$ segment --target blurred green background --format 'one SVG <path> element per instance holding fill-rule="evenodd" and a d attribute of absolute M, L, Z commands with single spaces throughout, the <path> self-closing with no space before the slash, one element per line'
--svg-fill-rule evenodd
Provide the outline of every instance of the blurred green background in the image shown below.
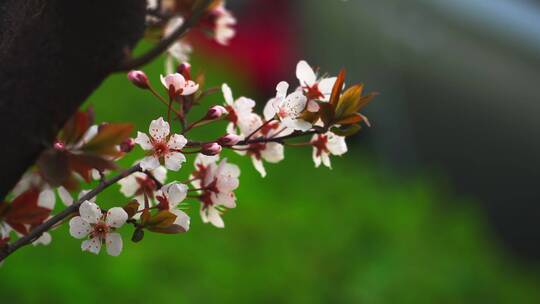
<path fill-rule="evenodd" d="M 191 231 L 182 235 L 162 235 L 147 233 L 143 241 L 136 244 L 129 242 L 131 228 L 124 228 L 124 250 L 120 257 L 110 257 L 103 252 L 98 256 L 80 252 L 80 241 L 69 236 L 66 225 L 52 232 L 54 242 L 46 247 L 24 248 L 10 257 L 0 269 L 0 303 L 210 303 L 540 303 L 538 271 L 507 256 L 487 228 L 482 214 L 471 204 L 454 204 L 470 198 L 454 196 L 443 174 L 428 172 L 405 179 L 382 167 L 366 152 L 361 141 L 352 144 L 346 157 L 333 159 L 334 170 L 313 168 L 310 149 L 288 148 L 283 163 L 267 166 L 269 175 L 263 180 L 253 168 L 249 160 L 228 151 L 224 154 L 242 167 L 241 186 L 237 192 L 239 206 L 225 214 L 226 228 L 222 230 L 200 223 L 197 204 L 189 212 L 192 217 Z M 110 78 L 89 100 L 100 121 L 134 121 L 138 130 L 146 130 L 151 119 L 164 114 L 164 108 L 147 93 L 131 86 L 122 74 Z M 210 87 L 228 81 L 236 96 L 253 94 L 242 79 L 231 79 L 231 67 L 196 57 L 193 62 L 194 70 L 206 72 Z M 98 197 L 98 202 L 107 207 L 127 202 L 115 186 Z M 192 133 L 193 138 L 209 138 L 219 135 L 224 125 Z M 163 63 L 159 61 L 145 69 L 157 87 Z M 193 167 L 188 164 L 177 174 L 168 178 L 183 180 Z M 138 149 L 121 163 L 127 166 L 143 154 Z M 219 92 L 206 100 L 206 105 L 223 103 Z M 202 114 L 198 109 L 192 117 Z"/>

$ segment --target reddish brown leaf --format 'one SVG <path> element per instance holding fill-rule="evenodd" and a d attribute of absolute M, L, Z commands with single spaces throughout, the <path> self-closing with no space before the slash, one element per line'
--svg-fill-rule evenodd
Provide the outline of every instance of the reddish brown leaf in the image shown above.
<path fill-rule="evenodd" d="M 341 125 L 346 125 L 355 124 L 363 120 L 364 120 L 364 118 L 361 114 L 355 113 L 354 113 L 350 115 L 342 118 L 337 121 L 336 120 L 336 124 Z"/>
<path fill-rule="evenodd" d="M 331 129 L 332 132 L 337 135 L 342 136 L 350 136 L 356 133 L 361 130 L 361 126 L 356 124 L 357 125 L 349 125 L 345 128 L 339 128 L 335 127 Z"/>
<path fill-rule="evenodd" d="M 96 169 L 102 171 L 109 169 L 114 169 L 117 167 L 115 163 L 102 157 L 97 155 L 87 154 L 69 154 L 69 161 L 70 169 L 78 173 L 87 182 L 91 182 L 91 170 Z"/>
<path fill-rule="evenodd" d="M 37 166 L 43 178 L 53 187 L 57 187 L 61 185 L 69 178 L 70 174 L 69 161 L 68 157 L 67 152 L 50 149 L 43 152 L 37 162 Z"/>
<path fill-rule="evenodd" d="M 177 216 L 169 211 L 165 210 L 161 210 L 163 211 L 160 211 L 149 219 L 146 224 L 148 227 L 159 228 L 164 228 L 169 226 L 173 224 L 176 219 Z"/>
<path fill-rule="evenodd" d="M 72 117 L 65 125 L 62 131 L 62 140 L 66 143 L 74 143 L 78 142 L 94 122 L 94 114 L 92 109 L 89 108 L 85 111 L 79 111 L 75 113 Z"/>
<path fill-rule="evenodd" d="M 122 207 L 127 214 L 128 214 L 128 218 L 132 218 L 137 212 L 139 208 L 139 204 L 135 199 L 124 206 Z"/>
<path fill-rule="evenodd" d="M 345 78 L 345 73 L 346 75 L 345 69 L 341 69 L 334 84 L 329 101 L 329 102 L 333 107 L 335 109 L 338 103 L 340 97 L 344 82 Z"/>
<path fill-rule="evenodd" d="M 335 118 L 335 114 L 334 109 L 331 104 L 327 103 L 321 103 L 319 112 L 321 120 L 322 120 L 325 126 L 329 126 L 333 124 Z"/>
<path fill-rule="evenodd" d="M 129 124 L 105 124 L 99 128 L 98 134 L 82 147 L 81 150 L 92 153 L 97 154 L 111 156 L 118 156 L 121 152 L 118 151 L 117 146 L 127 139 L 130 135 L 133 129 L 133 125 Z"/>
<path fill-rule="evenodd" d="M 147 228 L 148 230 L 159 233 L 168 234 L 174 234 L 183 233 L 187 231 L 182 227 L 182 226 L 174 224 L 164 227 L 160 227 L 152 226 Z"/>
<path fill-rule="evenodd" d="M 40 224 L 49 217 L 52 210 L 38 206 L 39 190 L 37 189 L 30 189 L 14 199 L 5 215 L 6 222 L 14 229 L 21 233 L 27 233 L 26 225 L 32 226 Z"/>

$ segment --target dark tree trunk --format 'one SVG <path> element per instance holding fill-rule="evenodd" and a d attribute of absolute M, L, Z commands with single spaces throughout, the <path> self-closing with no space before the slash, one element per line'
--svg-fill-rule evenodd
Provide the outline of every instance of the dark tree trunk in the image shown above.
<path fill-rule="evenodd" d="M 41 151 L 51 144 L 59 129 L 70 116 L 100 84 L 124 59 L 143 34 L 146 0 L 0 0 L 0 183 L 0 200 L 4 197 L 28 168 L 34 164 Z"/>

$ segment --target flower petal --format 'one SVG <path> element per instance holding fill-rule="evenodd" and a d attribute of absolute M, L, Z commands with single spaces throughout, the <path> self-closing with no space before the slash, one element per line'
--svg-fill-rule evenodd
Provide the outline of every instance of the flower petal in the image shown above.
<path fill-rule="evenodd" d="M 287 82 L 283 81 L 281 81 L 276 87 L 276 98 L 279 99 L 283 99 L 286 97 L 288 88 L 289 88 L 289 84 Z"/>
<path fill-rule="evenodd" d="M 145 174 L 140 172 L 136 172 L 118 181 L 118 183 L 120 186 L 120 191 L 124 196 L 129 197 L 133 196 L 137 191 L 140 187 L 140 185 L 137 181 L 137 178 L 144 178 Z"/>
<path fill-rule="evenodd" d="M 76 216 L 71 219 L 69 223 L 69 229 L 70 235 L 78 239 L 81 239 L 86 237 L 91 231 L 91 226 L 87 221 L 83 220 L 80 216 Z"/>
<path fill-rule="evenodd" d="M 161 166 L 160 166 L 153 170 L 152 169 L 152 173 L 155 178 L 161 183 L 164 183 L 167 177 L 167 170 L 165 167 Z"/>
<path fill-rule="evenodd" d="M 106 245 L 107 253 L 112 256 L 117 256 L 121 253 L 123 246 L 123 241 L 120 234 L 118 233 L 108 233 L 106 237 Z"/>
<path fill-rule="evenodd" d="M 313 146 L 313 150 L 312 157 L 316 168 L 318 168 L 320 166 L 321 162 L 321 158 L 319 154 L 318 153 L 318 149 L 314 147 Z"/>
<path fill-rule="evenodd" d="M 62 186 L 57 189 L 58 193 L 59 196 L 62 202 L 67 206 L 69 206 L 73 204 L 73 198 L 68 190 Z"/>
<path fill-rule="evenodd" d="M 201 209 L 201 217 L 203 222 L 206 223 L 210 222 L 213 225 L 218 228 L 224 228 L 224 223 L 220 215 L 218 210 L 213 207 L 209 207 L 205 209 Z"/>
<path fill-rule="evenodd" d="M 191 80 L 187 80 L 182 88 L 183 89 L 182 94 L 183 95 L 189 95 L 193 94 L 199 89 L 199 85 L 195 82 Z"/>
<path fill-rule="evenodd" d="M 327 132 L 326 135 L 328 139 L 327 145 L 326 145 L 328 149 L 332 155 L 342 155 L 346 153 L 348 149 L 347 150 L 347 145 L 345 139 L 345 137 L 336 135 L 335 134 L 331 132 Z"/>
<path fill-rule="evenodd" d="M 322 163 L 327 167 L 331 169 L 332 168 L 331 165 L 329 154 L 325 152 L 322 152 L 321 157 Z"/>
<path fill-rule="evenodd" d="M 188 231 L 190 227 L 190 217 L 184 212 L 180 210 L 176 209 L 175 210 L 171 210 L 172 213 L 176 215 L 176 219 L 174 223 L 174 224 L 179 225 L 186 231 Z"/>
<path fill-rule="evenodd" d="M 41 191 L 38 198 L 38 206 L 48 209 L 52 210 L 54 207 L 56 199 L 56 197 L 52 189 L 46 189 L 42 191 Z"/>
<path fill-rule="evenodd" d="M 184 184 L 178 183 L 171 183 L 167 185 L 165 185 L 163 190 L 166 194 L 169 202 L 170 209 L 174 208 L 187 197 L 188 186 Z"/>
<path fill-rule="evenodd" d="M 330 78 L 325 78 L 321 80 L 318 84 L 318 88 L 321 93 L 327 97 L 331 94 L 332 89 L 337 79 L 337 77 L 332 77 Z"/>
<path fill-rule="evenodd" d="M 165 141 L 166 137 L 168 136 L 170 132 L 170 128 L 169 123 L 165 121 L 161 116 L 157 119 L 152 121 L 149 127 L 149 133 L 154 140 L 160 142 Z"/>
<path fill-rule="evenodd" d="M 234 101 L 231 89 L 230 88 L 226 83 L 223 83 L 221 88 L 225 101 L 227 105 L 232 105 Z"/>
<path fill-rule="evenodd" d="M 46 232 L 43 233 L 43 234 L 32 243 L 32 245 L 36 246 L 37 245 L 45 245 L 45 246 L 50 244 L 52 240 L 52 237 L 50 233 Z"/>
<path fill-rule="evenodd" d="M 165 167 L 170 170 L 174 171 L 178 171 L 186 160 L 185 156 L 182 153 L 178 152 L 171 152 L 167 154 L 166 154 L 164 158 L 165 158 Z"/>
<path fill-rule="evenodd" d="M 302 60 L 298 62 L 296 69 L 296 77 L 297 77 L 299 81 L 301 86 L 312 86 L 316 81 L 316 76 L 313 70 L 306 61 Z"/>
<path fill-rule="evenodd" d="M 97 237 L 91 238 L 93 239 L 83 241 L 81 245 L 81 249 L 84 251 L 87 251 L 93 253 L 97 255 L 100 251 L 101 247 L 101 240 Z"/>
<path fill-rule="evenodd" d="M 153 148 L 150 139 L 146 134 L 141 132 L 137 132 L 137 136 L 134 141 L 135 141 L 135 143 L 139 144 L 143 150 L 152 150 Z"/>
<path fill-rule="evenodd" d="M 265 177 L 266 175 L 266 171 L 264 167 L 264 165 L 261 159 L 255 158 L 257 157 L 252 157 L 252 162 L 256 170 L 260 173 L 262 177 Z"/>
<path fill-rule="evenodd" d="M 260 152 L 263 159 L 271 163 L 277 163 L 284 159 L 284 149 L 283 145 L 273 142 L 271 142 L 266 144 L 266 148 Z"/>
<path fill-rule="evenodd" d="M 187 143 L 187 139 L 182 135 L 177 134 L 173 134 L 170 138 L 167 144 L 170 150 L 171 149 L 179 150 L 183 148 L 186 144 Z"/>
<path fill-rule="evenodd" d="M 120 207 L 112 207 L 107 213 L 106 220 L 106 224 L 111 227 L 118 228 L 124 225 L 128 218 L 128 215 L 124 209 Z"/>
<path fill-rule="evenodd" d="M 84 201 L 79 208 L 79 212 L 82 219 L 91 224 L 93 224 L 97 223 L 100 219 L 102 215 L 100 208 L 96 204 L 89 201 Z"/>
<path fill-rule="evenodd" d="M 147 156 L 140 161 L 140 165 L 143 170 L 152 170 L 160 166 L 160 164 L 159 160 L 156 156 L 150 155 L 148 156 Z"/>

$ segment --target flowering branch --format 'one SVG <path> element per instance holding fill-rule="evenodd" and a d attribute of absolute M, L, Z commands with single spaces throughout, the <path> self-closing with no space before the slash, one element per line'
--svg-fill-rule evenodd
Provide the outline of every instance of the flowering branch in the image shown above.
<path fill-rule="evenodd" d="M 137 164 L 114 177 L 108 180 L 104 180 L 95 188 L 81 197 L 77 202 L 66 208 L 62 211 L 40 225 L 31 230 L 28 234 L 18 239 L 12 243 L 5 245 L 0 251 L 0 263 L 11 254 L 22 247 L 30 244 L 38 238 L 45 232 L 51 229 L 55 225 L 68 217 L 72 214 L 78 211 L 79 208 L 82 203 L 93 198 L 106 189 L 120 180 L 136 172 L 141 171 L 141 166 Z"/>
<path fill-rule="evenodd" d="M 189 31 L 189 29 L 193 27 L 205 13 L 212 1 L 213 0 L 201 0 L 197 7 L 193 11 L 190 17 L 179 27 L 172 33 L 163 39 L 150 50 L 146 53 L 136 58 L 131 58 L 123 62 L 116 70 L 116 72 L 126 72 L 138 68 L 147 64 L 159 56 L 169 48 L 174 43 Z"/>
<path fill-rule="evenodd" d="M 322 165 L 331 168 L 330 155 L 338 156 L 348 152 L 345 137 L 357 132 L 370 122 L 359 111 L 369 103 L 374 94 L 362 95 L 363 86 L 359 84 L 346 89 L 344 84 L 345 72 L 341 71 L 337 77 L 322 76 L 305 61 L 299 61 L 295 70 L 299 85 L 289 91 L 289 83 L 283 81 L 277 84 L 275 96 L 268 100 L 261 115 L 255 112 L 256 101 L 246 97 L 234 98 L 227 84 L 220 86 L 225 103 L 209 105 L 205 115 L 194 121 L 187 118 L 193 106 L 200 106 L 203 97 L 216 92 L 213 88 L 205 89 L 205 75 L 192 75 L 187 55 L 191 52 L 189 37 L 182 36 L 192 27 L 209 34 L 220 44 L 226 45 L 234 35 L 235 18 L 224 6 L 225 0 L 192 0 L 168 2 L 166 9 L 159 0 L 147 2 L 156 13 L 146 17 L 147 21 L 155 20 L 156 14 L 167 14 L 170 18 L 152 26 L 152 31 L 162 29 L 162 40 L 145 55 L 124 61 L 115 71 L 129 70 L 147 63 L 166 50 L 169 54 L 166 63 L 167 75 L 159 77 L 168 97 L 164 97 L 152 86 L 144 71 L 130 71 L 126 77 L 136 86 L 149 91 L 167 108 L 166 114 L 151 121 L 147 133 L 139 131 L 133 139 L 133 126 L 128 123 L 95 123 L 93 109 L 77 112 L 67 122 L 39 158 L 35 166 L 29 170 L 12 191 L 7 200 L 0 200 L 0 262 L 20 248 L 29 244 L 48 244 L 52 240 L 49 231 L 69 220 L 69 234 L 82 241 L 81 250 L 98 254 L 104 245 L 109 255 L 118 256 L 123 248 L 122 236 L 116 231 L 126 224 L 133 224 L 132 242 L 140 242 L 146 232 L 178 234 L 189 231 L 191 204 L 183 203 L 186 198 L 195 199 L 203 223 L 209 223 L 218 228 L 225 228 L 222 216 L 228 210 L 236 207 L 236 190 L 239 186 L 240 168 L 221 155 L 223 148 L 228 148 L 238 154 L 248 156 L 262 177 L 266 176 L 265 163 L 278 163 L 284 159 L 286 146 L 313 147 L 312 157 L 316 167 Z M 224 134 L 210 141 L 194 141 L 188 138 L 190 130 L 221 121 L 228 123 Z M 121 193 L 127 198 L 121 206 L 103 209 L 95 201 L 96 196 L 114 183 L 119 183 Z M 104 177 L 118 168 L 117 162 L 134 148 L 137 144 L 144 152 L 144 156 L 132 167 L 109 179 Z M 167 171 L 185 170 L 185 163 L 192 154 L 196 154 L 189 178 L 185 182 L 173 181 L 167 182 Z M 82 190 L 75 201 L 72 195 L 84 182 L 89 183 L 94 179 L 100 182 L 93 190 Z M 57 195 L 68 207 L 51 217 Z M 287 140 L 306 136 L 312 137 L 301 142 Z M 181 63 L 174 69 L 174 60 Z M 10 239 L 15 235 L 19 238 L 14 241 Z"/>

